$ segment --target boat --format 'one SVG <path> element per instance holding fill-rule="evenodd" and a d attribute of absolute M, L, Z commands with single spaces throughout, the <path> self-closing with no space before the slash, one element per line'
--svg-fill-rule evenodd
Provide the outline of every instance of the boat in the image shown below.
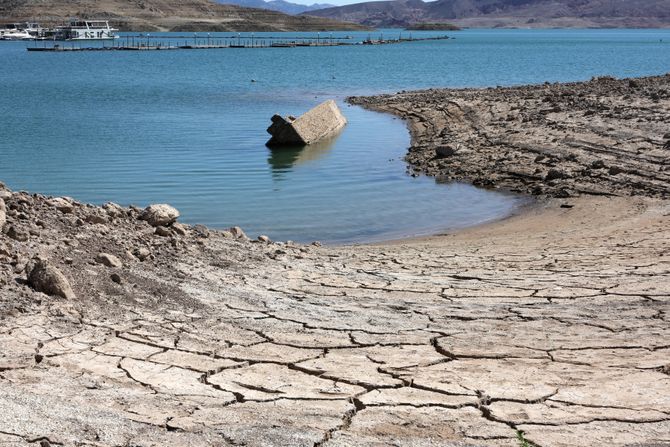
<path fill-rule="evenodd" d="M 4 31 L 0 37 L 0 40 L 33 40 L 34 38 L 29 33 L 24 30 L 7 30 L 9 31 Z"/>
<path fill-rule="evenodd" d="M 31 40 L 37 37 L 41 29 L 38 24 L 27 22 L 25 23 L 17 23 L 7 24 L 0 28 L 0 40 Z"/>
<path fill-rule="evenodd" d="M 109 40 L 119 38 L 116 34 L 118 30 L 109 26 L 109 21 L 99 20 L 84 20 L 72 19 L 68 25 L 59 27 L 55 31 L 55 40 Z"/>

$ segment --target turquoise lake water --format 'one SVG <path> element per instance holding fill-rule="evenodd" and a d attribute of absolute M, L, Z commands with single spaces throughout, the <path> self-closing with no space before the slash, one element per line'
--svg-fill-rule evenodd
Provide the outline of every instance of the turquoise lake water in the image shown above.
<path fill-rule="evenodd" d="M 28 53 L 23 42 L 0 42 L 0 179 L 13 188 L 55 195 L 68 195 L 86 202 L 131 204 L 170 203 L 181 210 L 184 223 L 200 223 L 219 228 L 240 224 L 250 235 L 266 234 L 280 240 L 343 242 L 372 241 L 427 234 L 503 217 L 514 211 L 525 199 L 459 184 L 438 184 L 431 178 L 407 176 L 403 158 L 410 140 L 402 121 L 342 103 L 345 96 L 434 87 L 487 86 L 582 80 L 598 75 L 631 76 L 662 74 L 670 71 L 670 30 L 467 30 L 448 33 L 456 39 L 375 46 L 200 50 L 132 52 Z M 337 99 L 350 123 L 335 141 L 301 150 L 271 151 L 265 147 L 270 116 L 275 113 L 298 115 L 329 97 Z M 364 40 L 369 33 L 333 33 Z M 399 30 L 384 30 L 384 37 L 397 37 Z M 211 33 L 211 40 L 233 35 L 229 33 Z M 445 33 L 413 32 L 414 37 Z M 207 34 L 199 33 L 200 44 Z"/>

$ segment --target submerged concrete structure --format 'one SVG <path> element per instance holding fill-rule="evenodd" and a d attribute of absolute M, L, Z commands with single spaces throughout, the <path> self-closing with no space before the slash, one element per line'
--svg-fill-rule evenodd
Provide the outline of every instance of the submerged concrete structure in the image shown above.
<path fill-rule="evenodd" d="M 293 145 L 308 145 L 316 142 L 333 135 L 343 128 L 347 122 L 334 100 L 328 100 L 318 105 L 301 116 L 297 118 L 291 116 L 283 117 L 277 114 L 272 117 L 272 125 L 266 130 L 273 136 L 266 145 L 270 146 Z"/>

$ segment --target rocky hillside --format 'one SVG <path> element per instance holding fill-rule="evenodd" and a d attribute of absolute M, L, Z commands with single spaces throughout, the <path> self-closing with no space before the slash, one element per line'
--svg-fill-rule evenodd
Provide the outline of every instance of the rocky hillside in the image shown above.
<path fill-rule="evenodd" d="M 334 7 L 335 5 L 324 3 L 315 3 L 308 5 L 290 2 L 283 0 L 217 0 L 218 3 L 227 4 L 232 4 L 247 7 L 267 9 L 282 12 L 288 14 L 299 14 L 319 9 Z"/>
<path fill-rule="evenodd" d="M 619 0 L 439 0 L 432 2 L 424 2 L 420 0 L 396 0 L 360 3 L 310 12 L 310 14 L 340 20 L 350 21 L 372 26 L 404 26 L 412 23 L 449 21 L 460 26 L 481 27 L 519 27 L 528 28 L 553 27 L 670 27 L 670 0 L 623 1 Z"/>
<path fill-rule="evenodd" d="M 72 17 L 107 19 L 122 30 L 139 31 L 303 31 L 362 29 L 360 25 L 341 23 L 332 19 L 303 16 L 298 17 L 263 9 L 244 8 L 239 6 L 218 4 L 209 0 L 64 0 L 2 0 L 0 4 L 0 21 L 5 22 L 28 20 L 34 20 L 44 24 L 60 23 Z"/>

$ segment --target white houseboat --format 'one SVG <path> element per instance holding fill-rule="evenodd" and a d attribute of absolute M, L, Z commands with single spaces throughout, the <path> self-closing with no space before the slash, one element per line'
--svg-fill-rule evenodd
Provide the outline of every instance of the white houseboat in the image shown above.
<path fill-rule="evenodd" d="M 110 27 L 108 21 L 98 20 L 82 20 L 72 19 L 68 25 L 56 28 L 55 35 L 55 40 L 108 40 L 117 38 L 116 33 L 117 29 Z"/>
<path fill-rule="evenodd" d="M 0 40 L 30 40 L 38 38 L 42 36 L 45 30 L 39 26 L 39 24 L 31 22 L 25 22 L 23 23 L 15 23 L 3 25 L 0 29 Z"/>

